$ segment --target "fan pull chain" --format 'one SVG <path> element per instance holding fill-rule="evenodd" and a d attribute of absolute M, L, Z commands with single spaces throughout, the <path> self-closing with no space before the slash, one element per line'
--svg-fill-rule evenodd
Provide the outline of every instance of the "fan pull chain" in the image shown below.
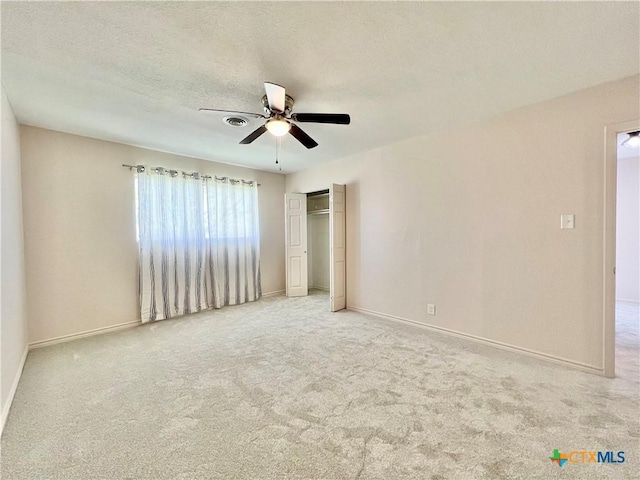
<path fill-rule="evenodd" d="M 281 137 L 276 137 L 276 160 L 275 162 L 278 167 L 279 171 L 283 170 L 282 169 L 281 166 L 279 162 L 279 152 L 281 144 Z"/>

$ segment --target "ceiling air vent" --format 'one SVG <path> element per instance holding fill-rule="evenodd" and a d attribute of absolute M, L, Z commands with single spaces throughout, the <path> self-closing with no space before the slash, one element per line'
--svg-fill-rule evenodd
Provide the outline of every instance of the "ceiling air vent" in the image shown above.
<path fill-rule="evenodd" d="M 224 123 L 225 123 L 231 126 L 236 127 L 243 127 L 245 126 L 249 123 L 247 119 L 243 117 L 237 116 L 227 116 L 223 119 Z"/>

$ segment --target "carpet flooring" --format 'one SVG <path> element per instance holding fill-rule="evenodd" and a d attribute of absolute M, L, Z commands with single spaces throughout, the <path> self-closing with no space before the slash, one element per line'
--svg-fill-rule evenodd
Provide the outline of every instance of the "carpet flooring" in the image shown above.
<path fill-rule="evenodd" d="M 639 427 L 638 306 L 623 306 L 618 378 L 612 380 L 356 312 L 329 313 L 327 294 L 316 293 L 304 298 L 279 297 L 34 350 L 29 355 L 2 440 L 2 479 L 156 479 L 461 479 L 637 479 L 639 470 Z M 555 450 L 625 450 L 627 462 L 620 464 L 553 464 L 549 458 Z"/>

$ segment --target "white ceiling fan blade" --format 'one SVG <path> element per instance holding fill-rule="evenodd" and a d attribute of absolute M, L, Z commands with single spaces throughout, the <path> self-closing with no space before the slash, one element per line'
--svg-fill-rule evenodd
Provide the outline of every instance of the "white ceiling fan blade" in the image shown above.
<path fill-rule="evenodd" d="M 267 97 L 270 109 L 283 113 L 285 110 L 285 88 L 279 85 L 267 82 L 264 83 L 264 84 Z"/>

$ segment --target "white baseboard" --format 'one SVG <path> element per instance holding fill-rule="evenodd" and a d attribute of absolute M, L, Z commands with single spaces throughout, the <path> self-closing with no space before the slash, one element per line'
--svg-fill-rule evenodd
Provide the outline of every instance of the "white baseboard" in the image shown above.
<path fill-rule="evenodd" d="M 102 327 L 72 334 L 65 335 L 44 340 L 33 342 L 28 344 L 29 350 L 47 346 L 66 342 L 81 338 L 131 328 L 141 325 L 141 320 L 135 320 L 137 321 L 128 322 L 105 327 Z"/>
<path fill-rule="evenodd" d="M 314 289 L 323 291 L 328 292 L 330 292 L 330 288 L 329 287 L 317 286 L 309 286 L 309 289 Z"/>
<path fill-rule="evenodd" d="M 11 406 L 19 383 L 29 350 L 28 345 L 26 345 L 17 371 L 8 396 L 6 405 L 2 409 L 0 424 L 0 437 L 3 431 L 6 421 L 8 417 Z"/>
<path fill-rule="evenodd" d="M 433 325 L 419 322 L 354 306 L 348 305 L 346 309 L 412 325 L 447 335 L 472 341 L 493 347 L 525 355 L 565 366 L 601 376 L 604 376 L 604 369 L 579 362 L 525 348 L 469 334 L 464 333 Z"/>
<path fill-rule="evenodd" d="M 140 320 L 108 326 L 71 334 L 61 336 L 29 343 L 28 346 L 29 350 L 42 347 L 53 345 L 100 334 L 127 329 L 142 325 Z M 285 290 L 278 290 L 280 291 L 269 292 L 262 295 L 262 298 L 285 294 Z"/>
<path fill-rule="evenodd" d="M 283 295 L 286 293 L 286 290 L 280 290 L 276 291 L 265 293 L 262 294 L 262 298 L 266 298 L 274 296 Z"/>

